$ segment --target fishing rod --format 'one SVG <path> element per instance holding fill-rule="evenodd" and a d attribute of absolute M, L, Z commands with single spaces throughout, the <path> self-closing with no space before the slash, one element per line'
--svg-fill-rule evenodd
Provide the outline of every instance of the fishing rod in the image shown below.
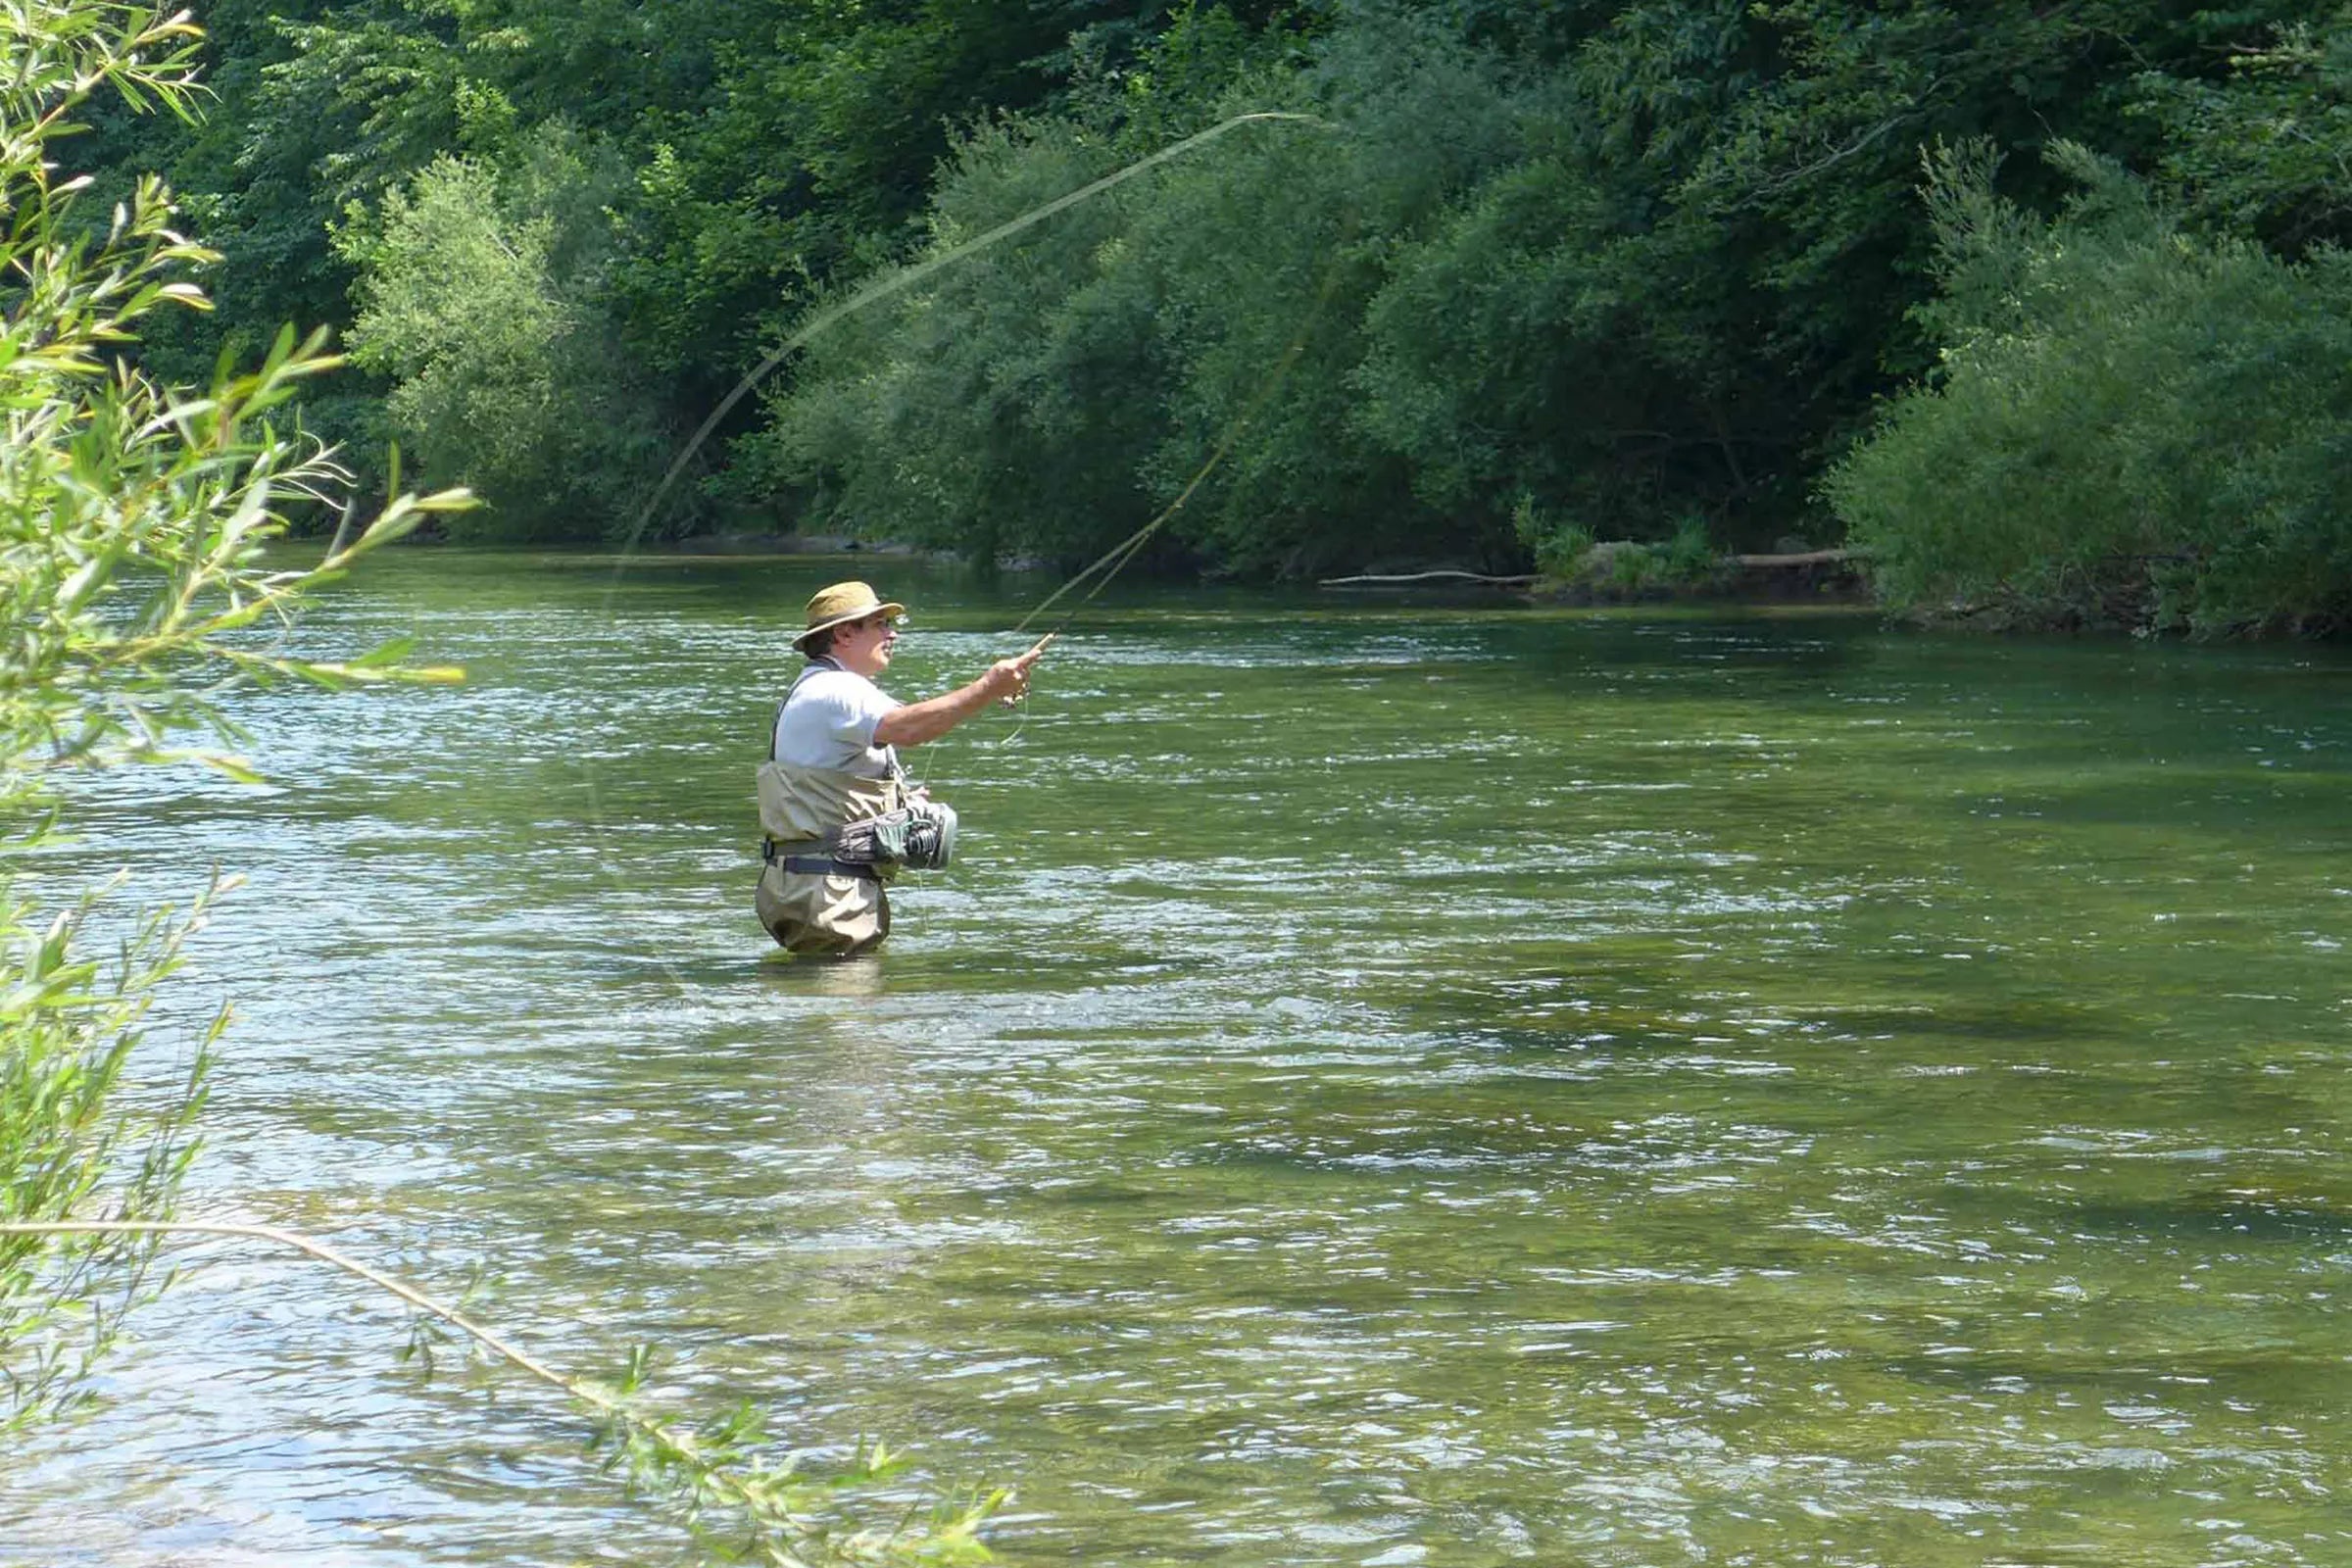
<path fill-rule="evenodd" d="M 662 502 L 712 433 L 744 398 L 794 354 L 834 322 L 900 293 L 948 267 L 1012 237 L 1060 213 L 1253 122 L 1286 122 L 1337 130 L 1338 126 L 1320 117 L 1293 111 L 1255 111 L 1233 116 L 874 283 L 816 313 L 743 376 L 698 426 L 640 510 L 621 546 L 622 555 L 634 554 Z M 1063 618 L 1064 626 L 1171 520 L 1233 449 L 1251 418 L 1271 397 L 1301 353 L 1308 329 L 1333 292 L 1333 276 L 1328 270 L 1313 311 L 1259 391 L 1171 504 L 1026 614 L 1016 630 L 1023 630 L 1080 584 L 1093 577 L 1093 585 Z M 1007 741 L 1016 740 L 1025 724 L 1025 715 Z"/>
<path fill-rule="evenodd" d="M 1332 291 L 1326 284 L 1307 322 L 1278 360 L 1275 369 L 1249 406 L 1232 423 L 1206 461 L 1166 508 L 1041 601 L 1012 629 L 1015 635 L 1025 632 L 1035 620 L 1089 578 L 1101 572 L 1093 587 L 1066 612 L 1048 637 L 1057 636 L 1084 606 L 1092 601 L 1188 503 L 1192 496 L 1231 452 L 1256 413 L 1268 403 L 1302 353 L 1306 334 Z"/>
<path fill-rule="evenodd" d="M 1200 487 L 1233 451 L 1260 412 L 1272 401 L 1303 353 L 1308 339 L 1337 289 L 1337 260 L 1326 269 L 1313 303 L 1271 370 L 1248 404 L 1229 424 L 1207 458 L 1171 502 L 1156 514 L 1060 585 L 1024 615 L 1011 630 L 1016 635 L 1026 632 L 1038 618 L 1091 578 L 1092 584 L 1036 645 L 1040 649 L 1059 636 L 1074 619 L 1187 504 Z M 1013 731 L 996 744 L 1012 745 L 1026 728 L 1028 710 L 1024 706 Z M 934 757 L 926 756 L 925 775 Z"/>

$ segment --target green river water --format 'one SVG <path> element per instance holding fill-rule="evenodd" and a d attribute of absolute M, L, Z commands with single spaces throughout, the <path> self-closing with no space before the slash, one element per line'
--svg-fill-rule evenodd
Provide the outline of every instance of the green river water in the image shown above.
<path fill-rule="evenodd" d="M 373 564 L 303 629 L 320 649 L 401 632 L 471 671 L 465 687 L 377 696 L 272 691 L 237 705 L 275 789 L 151 774 L 95 788 L 73 871 L 127 860 L 143 893 L 189 892 L 215 862 L 249 873 L 166 1001 L 159 1044 L 234 998 L 192 1212 L 288 1223 L 448 1292 L 486 1269 L 485 1314 L 564 1365 L 602 1373 L 656 1341 L 662 1389 L 699 1414 L 750 1397 L 821 1461 L 870 1432 L 910 1448 L 904 1496 L 1016 1486 L 989 1539 L 1011 1564 L 2316 1564 L 2352 1558 L 2352 659 L 2342 650 L 1937 640 L 1847 613 L 1599 612 L 1114 588 L 1050 653 L 1025 721 L 991 716 L 911 759 L 966 822 L 956 867 L 902 885 L 886 955 L 850 965 L 781 961 L 752 918 L 751 777 L 807 594 L 852 573 L 915 606 L 889 687 L 915 698 L 976 673 L 1048 582 L 976 583 L 897 558 L 616 561 L 412 551 Z M 405 1319 L 336 1275 L 252 1249 L 207 1245 L 106 1373 L 101 1409 L 12 1456 L 0 1485 L 0 1557 L 44 1565 L 678 1563 L 684 1544 L 594 1471 L 563 1404 L 503 1374 L 396 1362 Z"/>

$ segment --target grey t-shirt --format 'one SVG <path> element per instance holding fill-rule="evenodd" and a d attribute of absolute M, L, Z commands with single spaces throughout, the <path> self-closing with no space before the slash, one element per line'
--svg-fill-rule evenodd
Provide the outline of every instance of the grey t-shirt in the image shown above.
<path fill-rule="evenodd" d="M 888 777 L 897 767 L 895 749 L 873 745 L 874 730 L 882 717 L 900 706 L 867 678 L 830 664 L 817 664 L 799 677 L 780 711 L 774 734 L 774 756 L 778 760 L 797 765 L 844 771 L 865 777 Z"/>

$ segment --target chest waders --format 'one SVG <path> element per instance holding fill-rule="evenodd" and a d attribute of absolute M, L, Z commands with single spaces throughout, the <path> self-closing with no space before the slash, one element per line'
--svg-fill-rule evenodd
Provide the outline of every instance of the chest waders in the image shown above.
<path fill-rule="evenodd" d="M 755 895 L 755 908 L 763 927 L 789 952 L 848 955 L 869 950 L 887 937 L 891 922 L 884 883 L 895 874 L 895 866 L 841 858 L 845 832 L 901 808 L 906 803 L 904 776 L 892 752 L 888 775 L 877 778 L 842 770 L 779 762 L 771 723 L 769 757 L 758 769 L 758 800 L 764 864 Z M 794 681 L 793 691 L 819 669 L 840 667 L 828 662 L 813 662 Z"/>
<path fill-rule="evenodd" d="M 784 715 L 780 706 L 771 733 L 770 756 L 758 772 L 758 795 L 765 864 L 754 902 L 762 925 L 790 951 L 852 954 L 878 944 L 890 931 L 886 886 L 901 865 L 929 869 L 946 866 L 952 856 L 958 825 L 955 810 L 909 788 L 894 749 L 884 748 L 889 772 L 882 777 L 782 762 L 776 758 L 773 736 Z M 794 683 L 793 692 L 817 669 L 842 667 L 828 660 L 813 662 Z"/>

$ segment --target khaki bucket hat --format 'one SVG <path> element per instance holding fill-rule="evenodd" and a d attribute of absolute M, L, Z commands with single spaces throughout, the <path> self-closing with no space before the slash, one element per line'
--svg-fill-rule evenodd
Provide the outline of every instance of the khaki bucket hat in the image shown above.
<path fill-rule="evenodd" d="M 808 639 L 818 632 L 879 613 L 904 616 L 906 607 L 898 603 L 881 601 L 869 585 L 861 581 L 848 581 L 828 586 L 812 596 L 807 608 L 807 623 L 803 632 L 793 639 L 793 647 L 804 650 Z"/>

